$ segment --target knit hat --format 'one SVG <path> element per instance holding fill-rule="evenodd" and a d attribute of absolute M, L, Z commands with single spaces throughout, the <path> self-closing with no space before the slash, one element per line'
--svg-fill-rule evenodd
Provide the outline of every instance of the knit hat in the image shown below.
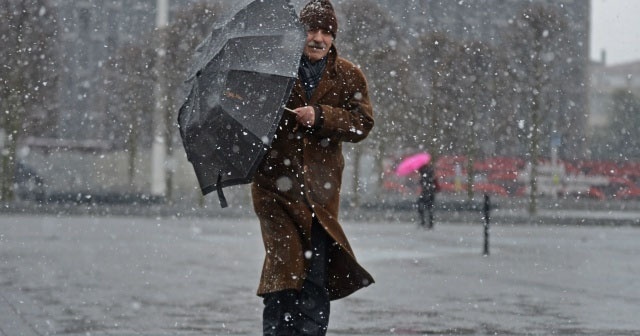
<path fill-rule="evenodd" d="M 300 14 L 300 20 L 308 30 L 313 30 L 322 29 L 331 33 L 335 39 L 338 28 L 338 24 L 335 12 L 330 0 L 312 0 L 303 8 Z"/>

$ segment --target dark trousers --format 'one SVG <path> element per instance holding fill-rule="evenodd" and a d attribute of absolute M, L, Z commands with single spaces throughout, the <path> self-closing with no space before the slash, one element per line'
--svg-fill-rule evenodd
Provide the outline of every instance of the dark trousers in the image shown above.
<path fill-rule="evenodd" d="M 434 215 L 434 206 L 435 200 L 433 196 L 425 195 L 421 195 L 418 200 L 417 204 L 421 222 L 420 221 L 420 225 L 424 228 L 427 223 L 429 229 L 433 229 Z M 426 213 L 426 220 L 425 217 L 425 211 Z"/>
<path fill-rule="evenodd" d="M 330 303 L 326 287 L 327 279 L 327 253 L 331 239 L 315 219 L 311 231 L 311 241 L 312 249 L 309 272 L 300 292 L 292 289 L 267 294 L 264 296 L 263 329 L 264 336 L 292 336 L 305 335 L 322 336 L 326 335 L 330 310 Z"/>

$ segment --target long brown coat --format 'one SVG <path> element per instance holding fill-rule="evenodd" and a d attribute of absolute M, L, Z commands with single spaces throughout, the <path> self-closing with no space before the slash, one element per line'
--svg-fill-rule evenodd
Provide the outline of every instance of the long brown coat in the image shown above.
<path fill-rule="evenodd" d="M 361 71 L 351 63 L 337 56 L 336 48 L 332 47 L 322 78 L 311 99 L 307 99 L 302 85 L 298 79 L 287 105 L 291 109 L 307 105 L 320 106 L 322 111 L 320 123 L 311 130 L 297 125 L 293 114 L 286 112 L 281 121 L 271 148 L 255 175 L 252 190 L 254 209 L 260 221 L 266 254 L 257 295 L 288 289 L 300 289 L 307 272 L 308 261 L 304 256 L 306 251 L 310 250 L 310 230 L 314 215 L 335 242 L 329 251 L 328 287 L 331 300 L 342 298 L 374 282 L 367 271 L 359 265 L 338 220 L 339 198 L 344 161 L 341 142 L 358 142 L 366 138 L 374 124 L 372 108 L 369 98 L 366 80 Z"/>

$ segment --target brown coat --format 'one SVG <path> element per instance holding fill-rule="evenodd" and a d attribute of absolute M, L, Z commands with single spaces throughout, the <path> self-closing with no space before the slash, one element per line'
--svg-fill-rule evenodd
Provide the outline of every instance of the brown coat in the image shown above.
<path fill-rule="evenodd" d="M 361 71 L 351 63 L 337 56 L 336 50 L 333 46 L 322 78 L 311 99 L 307 100 L 304 90 L 298 79 L 287 105 L 291 109 L 307 105 L 319 105 L 322 111 L 320 123 L 310 130 L 296 124 L 294 115 L 286 111 L 282 119 L 271 147 L 254 178 L 252 189 L 254 209 L 260 221 L 266 254 L 257 295 L 261 295 L 285 289 L 300 289 L 307 273 L 304 252 L 309 250 L 311 225 L 314 215 L 335 242 L 329 251 L 328 289 L 332 300 L 344 297 L 372 283 L 374 279 L 358 263 L 338 220 L 341 183 L 344 161 L 341 142 L 358 142 L 366 138 L 374 124 L 372 108 L 369 98 L 366 80 Z"/>

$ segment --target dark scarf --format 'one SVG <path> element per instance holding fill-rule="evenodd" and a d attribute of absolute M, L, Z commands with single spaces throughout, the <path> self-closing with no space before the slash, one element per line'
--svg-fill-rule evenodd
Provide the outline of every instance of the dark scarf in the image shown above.
<path fill-rule="evenodd" d="M 299 77 L 304 87 L 307 98 L 309 100 L 313 94 L 319 83 L 327 63 L 327 56 L 318 61 L 313 64 L 307 57 L 303 55 L 301 59 L 299 70 Z"/>

